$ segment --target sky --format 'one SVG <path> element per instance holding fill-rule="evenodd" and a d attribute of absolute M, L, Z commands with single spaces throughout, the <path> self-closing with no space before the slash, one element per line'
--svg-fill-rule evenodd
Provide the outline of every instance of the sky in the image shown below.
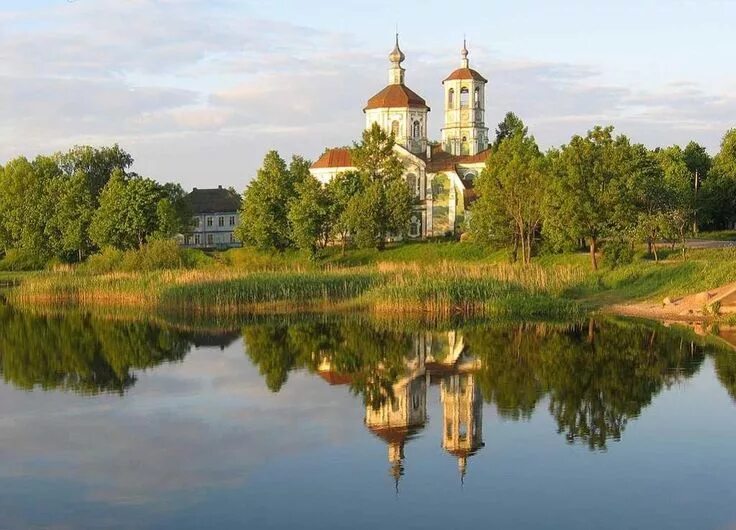
<path fill-rule="evenodd" d="M 459 65 L 463 35 L 467 36 L 471 65 L 488 79 L 486 122 L 491 131 L 509 109 L 523 118 L 543 149 L 560 145 L 598 124 L 610 125 L 650 147 L 699 141 L 715 154 L 725 131 L 736 126 L 736 75 L 732 54 L 736 46 L 736 0 L 621 0 L 614 2 L 543 0 L 464 2 L 437 1 L 217 0 L 0 0 L 0 164 L 20 154 L 28 157 L 60 151 L 77 144 L 106 145 L 117 143 L 135 157 L 134 171 L 157 180 L 180 182 L 185 188 L 227 186 L 243 189 L 255 174 L 267 150 L 276 149 L 287 159 L 294 153 L 315 160 L 326 147 L 348 145 L 358 139 L 364 124 L 363 108 L 367 99 L 386 85 L 389 54 L 397 26 L 405 55 L 406 84 L 429 102 L 431 138 L 439 139 L 443 102 L 441 81 Z"/>

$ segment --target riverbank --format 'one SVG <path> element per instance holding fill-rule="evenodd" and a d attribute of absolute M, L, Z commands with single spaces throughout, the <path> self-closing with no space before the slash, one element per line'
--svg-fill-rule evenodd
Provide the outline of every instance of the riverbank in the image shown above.
<path fill-rule="evenodd" d="M 631 265 L 591 272 L 586 254 L 551 255 L 537 258 L 530 267 L 507 264 L 504 253 L 490 252 L 468 243 L 433 243 L 399 246 L 381 253 L 374 251 L 349 251 L 343 255 L 337 250 L 316 263 L 298 255 L 272 255 L 241 249 L 217 255 L 196 269 L 95 274 L 85 270 L 66 270 L 23 277 L 20 285 L 9 292 L 8 297 L 18 305 L 71 304 L 86 307 L 114 306 L 146 308 L 173 307 L 201 313 L 226 314 L 301 311 L 366 311 L 378 314 L 423 314 L 444 317 L 576 318 L 597 311 L 625 313 L 634 304 L 640 304 L 638 316 L 659 316 L 644 314 L 644 307 L 654 308 L 666 298 L 674 300 L 736 282 L 736 251 L 732 249 L 708 249 L 690 250 L 685 261 L 676 253 L 657 263 L 638 255 Z M 718 317 L 718 310 L 706 316 Z"/>

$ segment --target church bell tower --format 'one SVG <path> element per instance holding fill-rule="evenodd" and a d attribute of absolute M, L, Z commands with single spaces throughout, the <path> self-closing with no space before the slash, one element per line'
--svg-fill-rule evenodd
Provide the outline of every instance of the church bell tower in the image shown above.
<path fill-rule="evenodd" d="M 444 150 L 453 155 L 474 155 L 488 148 L 488 130 L 485 124 L 485 92 L 487 81 L 481 74 L 469 67 L 468 50 L 464 40 L 462 52 L 461 67 L 451 73 L 443 82 L 445 101 L 445 119 L 442 131 L 442 142 Z"/>

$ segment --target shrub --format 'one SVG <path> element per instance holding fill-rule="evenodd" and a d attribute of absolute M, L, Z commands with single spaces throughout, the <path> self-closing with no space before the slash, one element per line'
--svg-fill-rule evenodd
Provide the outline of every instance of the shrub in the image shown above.
<path fill-rule="evenodd" d="M 120 270 L 123 259 L 124 252 L 112 247 L 104 247 L 100 253 L 91 255 L 83 265 L 80 270 L 93 274 L 104 274 Z"/>
<path fill-rule="evenodd" d="M 603 249 L 603 263 L 611 268 L 614 268 L 632 263 L 634 256 L 634 252 L 629 242 L 617 239 L 606 242 Z"/>
<path fill-rule="evenodd" d="M 0 271 L 31 271 L 44 269 L 47 261 L 35 253 L 21 248 L 8 250 L 4 257 L 0 263 Z"/>

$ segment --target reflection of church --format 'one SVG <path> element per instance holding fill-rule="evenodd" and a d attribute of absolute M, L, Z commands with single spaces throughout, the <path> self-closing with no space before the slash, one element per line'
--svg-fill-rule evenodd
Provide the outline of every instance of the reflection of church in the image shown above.
<path fill-rule="evenodd" d="M 404 166 L 404 178 L 414 193 L 416 201 L 408 235 L 413 238 L 437 237 L 459 232 L 466 217 L 466 209 L 475 197 L 473 189 L 474 180 L 483 168 L 489 152 L 488 130 L 485 124 L 485 96 L 487 80 L 469 65 L 467 46 L 463 45 L 461 64 L 442 81 L 444 92 L 444 122 L 441 132 L 441 142 L 433 143 L 428 138 L 428 121 L 430 109 L 425 100 L 405 84 L 404 54 L 399 47 L 398 35 L 395 46 L 389 57 L 390 63 L 388 85 L 368 100 L 364 111 L 367 129 L 376 124 L 395 137 L 394 151 Z M 346 148 L 327 149 L 311 167 L 310 172 L 321 182 L 326 183 L 340 173 L 354 170 L 350 149 Z"/>
<path fill-rule="evenodd" d="M 390 392 L 378 407 L 366 403 L 365 426 L 387 444 L 391 473 L 397 482 L 403 473 L 404 449 L 406 444 L 425 427 L 427 420 L 427 393 L 430 385 L 439 384 L 443 414 L 442 425 L 442 448 L 457 459 L 461 476 L 465 475 L 468 459 L 484 446 L 482 438 L 482 398 L 474 374 L 480 367 L 480 361 L 467 354 L 462 336 L 450 331 L 441 341 L 436 334 L 421 334 L 415 338 L 413 355 L 406 358 L 404 375 L 392 385 Z M 329 362 L 325 362 L 319 366 L 319 374 L 331 384 L 349 384 L 349 376 L 332 373 Z"/>

